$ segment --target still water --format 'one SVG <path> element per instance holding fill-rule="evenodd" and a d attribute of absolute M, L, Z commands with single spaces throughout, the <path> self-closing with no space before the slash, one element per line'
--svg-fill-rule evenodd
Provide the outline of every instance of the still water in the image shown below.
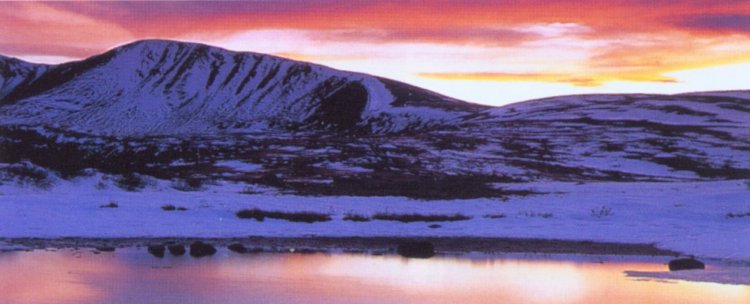
<path fill-rule="evenodd" d="M 380 256 L 345 254 L 237 254 L 222 250 L 213 257 L 197 259 L 187 256 L 158 258 L 148 255 L 144 249 L 118 249 L 118 251 L 95 254 L 88 250 L 67 250 L 0 253 L 0 303 L 405 303 L 750 303 L 750 286 L 684 282 L 646 281 L 625 276 L 623 270 L 658 271 L 665 270 L 664 259 L 600 257 L 551 257 L 457 258 L 407 259 L 395 256 Z"/>

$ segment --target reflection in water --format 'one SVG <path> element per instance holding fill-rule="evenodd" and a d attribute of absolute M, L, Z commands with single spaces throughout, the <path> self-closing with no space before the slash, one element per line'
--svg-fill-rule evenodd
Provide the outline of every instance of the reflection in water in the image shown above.
<path fill-rule="evenodd" d="M 623 275 L 624 270 L 657 271 L 666 269 L 662 263 L 648 262 L 619 262 L 597 263 L 568 260 L 503 259 L 485 260 L 435 258 L 427 260 L 407 259 L 392 256 L 271 254 L 241 255 L 220 251 L 215 257 L 200 259 L 185 257 L 157 259 L 137 249 L 98 254 L 65 250 L 54 252 L 45 251 L 0 253 L 0 303 L 213 303 L 217 302 L 252 303 L 555 303 L 750 303 L 750 287 L 705 283 L 640 281 Z"/>

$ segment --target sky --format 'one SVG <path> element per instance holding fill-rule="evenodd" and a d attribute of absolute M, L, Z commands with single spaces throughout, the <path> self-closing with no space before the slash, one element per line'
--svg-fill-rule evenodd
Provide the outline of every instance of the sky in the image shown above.
<path fill-rule="evenodd" d="M 266 53 L 392 78 L 471 102 L 495 105 L 558 95 L 600 93 L 672 93 L 714 90 L 750 89 L 750 1 L 742 0 L 453 0 L 317 0 L 257 0 L 222 2 L 162 1 L 156 2 L 2 2 L 0 12 L 0 54 L 17 57 L 31 62 L 56 63 L 81 59 L 136 40 L 157 38 L 205 43 L 233 50 Z"/>

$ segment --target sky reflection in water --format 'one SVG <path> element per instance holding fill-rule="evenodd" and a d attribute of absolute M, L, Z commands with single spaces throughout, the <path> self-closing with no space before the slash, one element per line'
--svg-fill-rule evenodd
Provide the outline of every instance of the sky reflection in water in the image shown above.
<path fill-rule="evenodd" d="M 57 251 L 13 252 L 0 254 L 0 303 L 211 303 L 222 302 L 247 303 L 537 303 L 750 303 L 750 287 L 707 283 L 646 281 L 625 277 L 624 270 L 657 271 L 666 269 L 662 262 L 629 262 L 616 259 L 603 263 L 554 259 L 485 259 L 481 260 L 440 258 L 421 260 L 390 256 L 302 254 L 272 254 L 240 255 L 222 251 L 210 258 L 168 257 L 157 259 L 140 250 L 133 249 L 93 255 L 90 251 Z"/>

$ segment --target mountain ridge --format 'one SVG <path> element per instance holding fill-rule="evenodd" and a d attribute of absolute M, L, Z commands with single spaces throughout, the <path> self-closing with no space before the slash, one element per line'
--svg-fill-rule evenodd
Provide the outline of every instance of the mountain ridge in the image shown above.
<path fill-rule="evenodd" d="M 392 80 L 360 73 L 342 71 L 311 63 L 295 61 L 274 56 L 247 52 L 233 52 L 202 44 L 157 40 L 145 40 L 127 44 L 84 60 L 51 66 L 40 76 L 16 86 L 1 99 L 0 116 L 15 123 L 33 122 L 66 126 L 76 130 L 120 134 L 135 134 L 212 133 L 230 130 L 243 132 L 267 129 L 328 129 L 375 132 L 392 132 L 435 125 L 487 107 L 467 103 Z M 415 107 L 424 108 L 418 111 L 404 109 Z"/>
<path fill-rule="evenodd" d="M 49 66 L 49 65 L 30 63 L 17 58 L 0 55 L 0 100 L 4 100 L 6 96 L 12 93 L 17 87 L 26 85 L 27 83 L 32 82 L 45 73 Z"/>

